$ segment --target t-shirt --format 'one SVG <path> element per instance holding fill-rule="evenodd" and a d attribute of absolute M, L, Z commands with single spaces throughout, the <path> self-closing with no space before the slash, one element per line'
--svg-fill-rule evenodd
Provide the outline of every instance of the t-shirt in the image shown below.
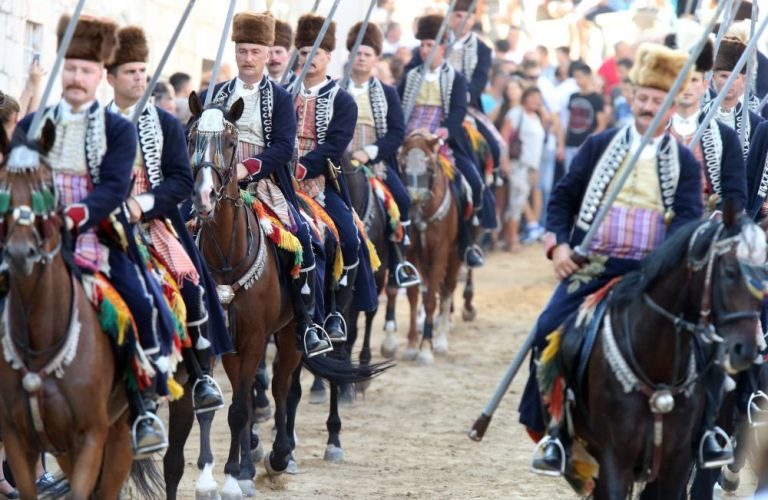
<path fill-rule="evenodd" d="M 522 107 L 518 106 L 510 110 L 507 115 L 507 119 L 514 130 L 516 130 L 521 142 L 521 155 L 519 159 L 521 164 L 530 169 L 538 169 L 542 159 L 544 143 L 546 136 L 546 132 L 538 116 L 524 113 Z"/>
<path fill-rule="evenodd" d="M 597 113 L 602 112 L 604 108 L 604 99 L 602 95 L 593 92 L 585 95 L 579 93 L 575 93 L 570 97 L 568 105 L 569 117 L 567 132 L 565 140 L 565 145 L 569 147 L 577 147 L 581 146 L 588 136 L 594 132 L 598 125 L 597 118 Z"/>

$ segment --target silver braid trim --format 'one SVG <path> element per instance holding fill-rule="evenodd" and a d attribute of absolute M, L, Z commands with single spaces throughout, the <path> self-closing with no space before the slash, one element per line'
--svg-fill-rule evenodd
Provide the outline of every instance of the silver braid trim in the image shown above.
<path fill-rule="evenodd" d="M 734 110 L 735 116 L 735 129 L 740 138 L 741 136 L 741 131 L 742 127 L 745 127 L 745 142 L 743 145 L 743 156 L 745 160 L 747 159 L 750 145 L 751 127 L 751 121 L 748 113 L 748 119 L 744 123 L 741 102 L 738 102 Z"/>
<path fill-rule="evenodd" d="M 701 140 L 702 151 L 705 164 L 710 183 L 715 194 L 721 195 L 721 167 L 723 148 L 722 139 L 718 125 L 713 120 L 705 130 Z"/>
<path fill-rule="evenodd" d="M 89 172 L 93 184 L 99 184 L 101 163 L 107 150 L 106 126 L 105 117 L 105 109 L 95 104 L 87 116 L 87 126 L 85 146 L 85 154 Z"/>
<path fill-rule="evenodd" d="M 317 97 L 315 118 L 317 142 L 319 145 L 325 143 L 328 129 L 333 116 L 333 107 L 336 96 L 341 88 L 334 83 L 327 92 Z"/>
<path fill-rule="evenodd" d="M 471 33 L 464 45 L 463 58 L 463 73 L 468 80 L 471 80 L 478 63 L 478 47 L 479 41 L 476 33 Z"/>
<path fill-rule="evenodd" d="M 659 178 L 662 195 L 662 199 L 665 209 L 668 211 L 672 209 L 674 205 L 676 191 L 678 186 L 680 173 L 679 152 L 676 140 L 667 134 L 662 140 L 658 153 L 658 164 Z"/>
<path fill-rule="evenodd" d="M 272 134 L 273 126 L 272 121 L 274 101 L 273 83 L 266 76 L 260 89 L 261 119 L 264 138 L 265 147 L 271 146 Z"/>
<path fill-rule="evenodd" d="M 377 138 L 384 137 L 388 131 L 387 125 L 388 105 L 382 84 L 377 78 L 372 78 L 369 87 L 369 94 L 376 131 Z"/>
<path fill-rule="evenodd" d="M 146 172 L 151 187 L 154 188 L 160 185 L 163 180 L 163 175 L 161 167 L 161 159 L 163 144 L 163 134 L 158 114 L 154 105 L 147 105 L 140 116 L 138 123 L 138 129 L 139 143 Z"/>

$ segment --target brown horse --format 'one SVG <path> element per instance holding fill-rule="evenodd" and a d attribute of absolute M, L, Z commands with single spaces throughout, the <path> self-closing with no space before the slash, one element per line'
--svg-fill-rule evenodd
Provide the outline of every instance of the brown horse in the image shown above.
<path fill-rule="evenodd" d="M 70 496 L 75 499 L 97 498 L 117 498 L 122 485 L 132 471 L 132 455 L 125 389 L 109 338 L 102 330 L 95 310 L 89 301 L 81 283 L 73 274 L 63 256 L 69 254 L 66 229 L 62 230 L 62 220 L 53 207 L 55 188 L 52 171 L 44 158 L 54 144 L 55 128 L 52 123 L 46 121 L 40 141 L 31 144 L 19 138 L 0 173 L 0 185 L 7 202 L 0 224 L 4 260 L 8 265 L 8 292 L 3 323 L 3 355 L 0 359 L 0 406 L 5 447 L 22 499 L 36 498 L 35 466 L 41 452 L 56 453 L 58 464 L 70 483 Z M 156 498 L 161 493 L 150 491 L 145 493 Z M 51 200 L 40 207 L 40 200 L 44 198 Z"/>
<path fill-rule="evenodd" d="M 425 316 L 421 343 L 417 343 L 418 337 L 417 322 L 419 294 L 419 287 L 408 288 L 407 293 L 411 308 L 406 359 L 416 359 L 423 364 L 433 362 L 432 348 L 439 353 L 447 352 L 447 335 L 450 329 L 453 294 L 457 284 L 458 274 L 462 261 L 458 251 L 457 238 L 460 210 L 451 186 L 451 179 L 439 164 L 437 155 L 438 139 L 427 131 L 418 129 L 407 136 L 400 151 L 399 162 L 404 175 L 406 187 L 412 199 L 412 240 L 407 257 L 417 268 L 423 280 Z M 438 317 L 438 338 L 433 346 L 433 320 L 437 304 L 438 291 L 440 296 L 440 311 Z M 427 342 L 428 350 L 423 348 Z"/>

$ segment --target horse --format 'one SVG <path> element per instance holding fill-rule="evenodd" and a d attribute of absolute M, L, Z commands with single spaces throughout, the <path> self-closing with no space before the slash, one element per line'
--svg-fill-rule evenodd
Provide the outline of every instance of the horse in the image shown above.
<path fill-rule="evenodd" d="M 627 498 L 635 481 L 648 482 L 641 498 L 683 498 L 693 456 L 692 441 L 701 423 L 704 399 L 704 377 L 708 369 L 722 369 L 732 374 L 749 368 L 757 355 L 756 336 L 763 291 L 755 288 L 756 281 L 762 285 L 762 267 L 765 263 L 766 244 L 764 231 L 745 217 L 738 219 L 734 210 L 727 206 L 722 221 L 692 222 L 678 230 L 644 260 L 639 270 L 625 275 L 610 292 L 604 316 L 596 315 L 600 330 L 591 352 L 585 347 L 587 359 L 570 363 L 579 366 L 578 375 L 566 375 L 575 394 L 574 410 L 566 403 L 564 422 L 574 422 L 574 457 L 581 442 L 599 466 L 599 475 L 594 483 L 594 499 Z M 578 337 L 574 317 L 564 324 L 560 347 Z M 540 370 L 546 369 L 540 359 Z"/>
<path fill-rule="evenodd" d="M 252 405 L 252 384 L 269 336 L 274 335 L 278 351 L 272 383 L 276 436 L 272 451 L 264 457 L 264 467 L 270 475 L 279 475 L 287 470 L 295 447 L 294 432 L 295 417 L 300 395 L 295 389 L 302 364 L 315 374 L 336 383 L 348 383 L 364 380 L 373 375 L 370 370 L 345 365 L 328 357 L 305 358 L 298 344 L 287 280 L 281 270 L 281 254 L 265 233 L 253 210 L 244 203 L 235 173 L 236 156 L 239 132 L 235 124 L 244 111 L 244 102 L 239 98 L 228 110 L 214 103 L 204 109 L 198 96 L 194 93 L 188 98 L 193 119 L 188 128 L 189 147 L 195 181 L 193 203 L 199 223 L 197 242 L 203 257 L 218 285 L 219 299 L 225 307 L 236 353 L 223 356 L 222 362 L 233 389 L 233 400 L 227 416 L 231 434 L 230 451 L 225 468 L 226 482 L 221 492 L 222 498 L 241 498 L 243 494 L 254 493 L 253 480 L 255 472 L 252 456 L 261 443 L 251 443 Z M 187 436 L 177 436 L 182 445 L 175 448 L 176 460 L 183 459 L 183 443 Z"/>
<path fill-rule="evenodd" d="M 433 361 L 432 348 L 438 353 L 447 352 L 447 335 L 450 329 L 453 296 L 462 262 L 457 243 L 460 208 L 451 186 L 449 175 L 440 164 L 437 152 L 438 138 L 425 130 L 416 130 L 407 136 L 400 151 L 398 163 L 403 171 L 406 187 L 412 199 L 412 241 L 408 253 L 408 259 L 416 266 L 423 281 L 425 315 L 422 340 L 418 342 L 417 318 L 418 314 L 419 287 L 411 287 L 407 291 L 410 308 L 410 324 L 407 349 L 404 354 L 405 358 L 427 364 Z M 437 304 L 436 295 L 439 291 L 440 298 L 440 311 L 437 319 L 439 336 L 433 346 L 433 319 Z M 429 345 L 428 351 L 423 349 L 425 343 Z"/>
<path fill-rule="evenodd" d="M 70 498 L 117 498 L 123 484 L 129 476 L 140 479 L 143 474 L 155 475 L 152 460 L 133 463 L 126 390 L 122 375 L 123 365 L 117 361 L 109 336 L 102 330 L 98 317 L 74 268 L 70 246 L 71 239 L 60 214 L 56 211 L 54 174 L 46 158 L 55 141 L 55 125 L 46 120 L 39 141 L 30 141 L 18 136 L 0 174 L 1 198 L 0 244 L 8 270 L 2 345 L 4 355 L 0 357 L 0 409 L 6 453 L 22 498 L 37 498 L 35 467 L 41 452 L 53 453 L 69 484 Z M 137 485 L 145 496 L 156 498 L 161 494 L 156 483 L 142 487 L 142 480 Z"/>

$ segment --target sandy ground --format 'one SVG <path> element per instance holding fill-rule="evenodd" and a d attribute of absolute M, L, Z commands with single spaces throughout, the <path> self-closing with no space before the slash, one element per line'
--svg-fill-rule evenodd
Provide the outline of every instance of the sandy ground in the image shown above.
<path fill-rule="evenodd" d="M 576 498 L 563 480 L 536 476 L 527 471 L 533 444 L 517 422 L 517 403 L 528 373 L 524 366 L 496 414 L 483 443 L 468 440 L 467 431 L 484 406 L 556 283 L 540 246 L 533 246 L 518 255 L 496 254 L 490 256 L 486 265 L 476 273 L 476 301 L 478 316 L 474 322 L 466 323 L 455 313 L 448 355 L 435 358 L 435 364 L 426 367 L 400 360 L 395 367 L 374 381 L 363 400 L 360 396 L 353 406 L 341 409 L 344 462 L 339 464 L 326 463 L 323 459 L 327 436 L 325 428 L 328 405 L 309 405 L 306 396 L 299 407 L 297 456 L 300 474 L 269 478 L 260 463 L 257 467 L 256 496 L 270 498 L 541 498 Z M 214 422 L 213 446 L 216 457 L 215 477 L 221 487 L 229 437 L 225 411 L 219 411 Z M 197 478 L 197 428 L 196 424 L 186 448 L 187 467 L 180 491 L 180 498 L 194 498 L 194 483 Z M 398 322 L 401 351 L 405 344 L 407 300 L 401 296 L 398 301 Z M 373 332 L 374 361 L 382 361 L 379 350 L 382 338 L 383 312 L 375 322 Z M 267 437 L 266 447 L 271 448 L 270 432 L 272 424 L 262 424 L 262 435 Z M 220 367 L 215 375 L 229 395 L 229 385 Z M 303 385 L 307 395 L 311 379 L 307 375 Z"/>

